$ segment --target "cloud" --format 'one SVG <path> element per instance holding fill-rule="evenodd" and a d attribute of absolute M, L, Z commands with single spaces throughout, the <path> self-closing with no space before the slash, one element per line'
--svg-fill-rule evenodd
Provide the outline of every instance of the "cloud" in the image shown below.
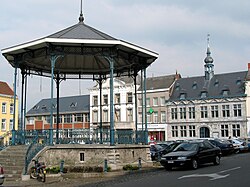
<path fill-rule="evenodd" d="M 85 19 L 85 23 L 112 36 L 144 47 L 159 53 L 159 58 L 148 68 L 147 72 L 148 76 L 154 76 L 166 74 L 173 74 L 176 70 L 184 76 L 204 75 L 204 59 L 206 55 L 206 37 L 207 33 L 211 34 L 210 42 L 216 73 L 239 71 L 246 70 L 249 59 L 250 43 L 250 33 L 248 32 L 250 29 L 250 11 L 248 10 L 250 6 L 250 1 L 246 0 L 231 1 L 225 0 L 216 1 L 194 0 L 159 0 L 155 1 L 149 0 L 128 0 L 124 1 L 110 0 L 93 0 L 84 2 L 83 10 Z M 0 47 L 1 49 L 25 42 L 37 39 L 56 32 L 72 25 L 78 22 L 80 1 L 56 0 L 27 0 L 23 1 L 13 0 L 14 1 L 3 0 L 0 10 Z M 31 105 L 45 97 L 50 97 L 50 81 L 45 78 L 42 79 L 42 91 L 40 91 L 40 77 L 29 78 L 29 95 Z M 1 80 L 5 80 L 11 85 L 13 81 L 13 69 L 1 55 L 0 60 L 0 70 Z M 79 94 L 79 81 L 62 82 L 61 96 Z M 87 88 L 93 85 L 89 82 L 82 81 L 80 85 L 81 89 L 87 94 Z"/>

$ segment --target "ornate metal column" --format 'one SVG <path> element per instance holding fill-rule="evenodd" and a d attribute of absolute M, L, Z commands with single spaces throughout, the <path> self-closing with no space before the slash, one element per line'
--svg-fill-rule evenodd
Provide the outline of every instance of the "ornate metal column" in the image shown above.
<path fill-rule="evenodd" d="M 24 128 L 25 130 L 24 126 L 25 116 L 26 112 L 25 114 L 24 109 L 25 111 L 24 106 L 24 102 L 27 102 L 24 100 L 24 96 L 26 99 L 26 89 L 25 92 L 25 96 L 24 93 L 24 87 L 26 87 L 26 85 L 25 84 L 27 75 L 25 69 L 22 68 L 21 71 L 22 78 L 21 83 L 22 84 L 21 87 L 21 102 L 20 100 L 21 106 L 21 117 L 20 115 L 21 119 L 19 120 L 21 120 L 20 124 L 22 125 L 20 125 L 21 129 L 20 127 L 21 135 L 22 135 L 21 138 L 21 143 L 24 144 L 25 142 L 25 137 Z"/>
<path fill-rule="evenodd" d="M 100 127 L 99 125 L 100 133 L 100 144 L 103 144 L 103 133 L 102 118 L 102 81 L 101 74 L 99 78 L 97 81 L 99 85 L 99 99 L 100 105 L 99 107 L 100 111 L 99 116 L 100 114 Z"/>
<path fill-rule="evenodd" d="M 135 143 L 138 144 L 138 134 L 137 130 L 138 132 L 138 126 L 137 128 L 138 122 L 137 116 L 138 118 L 137 112 L 138 114 L 137 105 L 137 82 L 136 77 L 137 79 L 137 74 L 135 71 L 133 76 L 134 80 L 134 84 L 135 88 L 134 93 L 135 91 L 135 140 L 136 138 Z"/>
<path fill-rule="evenodd" d="M 109 62 L 110 68 L 110 145 L 115 145 L 114 138 L 115 137 L 114 130 L 114 109 L 113 92 L 113 82 L 114 66 L 114 59 L 111 57 L 103 57 Z"/>
<path fill-rule="evenodd" d="M 49 144 L 52 145 L 53 145 L 53 92 L 54 88 L 53 90 L 54 85 L 53 84 L 54 74 L 54 70 L 56 62 L 56 61 L 60 56 L 55 55 L 51 55 L 50 59 L 51 63 L 51 96 L 50 111 L 50 122 L 49 137 Z"/>
<path fill-rule="evenodd" d="M 16 141 L 16 132 L 15 128 L 16 118 L 16 107 L 17 109 L 16 102 L 16 96 L 17 98 L 16 94 L 17 90 L 16 89 L 17 75 L 17 71 L 18 65 L 15 58 L 15 65 L 14 69 L 15 67 L 14 74 L 14 106 L 13 121 L 12 136 L 12 145 L 15 145 Z"/>
<path fill-rule="evenodd" d="M 146 96 L 146 89 L 147 91 L 146 84 L 146 68 L 143 69 L 144 75 L 144 83 L 143 81 L 144 87 L 143 86 L 144 92 L 144 104 L 145 118 L 145 143 L 147 146 L 148 142 L 148 135 L 147 120 L 147 111 Z"/>
<path fill-rule="evenodd" d="M 143 110 L 141 110 L 142 114 L 141 129 L 142 134 L 141 132 L 141 136 L 143 136 L 142 139 L 144 143 L 144 134 L 145 136 L 144 131 L 144 125 L 143 127 L 144 123 L 143 125 L 144 121 L 144 94 L 143 96 L 144 92 L 143 75 L 143 70 L 141 70 L 141 101 L 142 105 L 141 109 Z"/>

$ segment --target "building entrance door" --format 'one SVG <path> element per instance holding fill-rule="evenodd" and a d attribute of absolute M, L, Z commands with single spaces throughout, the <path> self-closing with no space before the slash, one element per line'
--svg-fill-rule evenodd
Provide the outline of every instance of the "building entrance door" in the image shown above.
<path fill-rule="evenodd" d="M 210 137 L 210 133 L 209 128 L 205 127 L 201 127 L 200 130 L 200 138 L 209 138 Z"/>

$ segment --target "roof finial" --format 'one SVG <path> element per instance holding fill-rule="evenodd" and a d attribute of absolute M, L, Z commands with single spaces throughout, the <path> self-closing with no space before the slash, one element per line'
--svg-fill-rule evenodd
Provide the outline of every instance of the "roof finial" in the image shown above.
<path fill-rule="evenodd" d="M 207 34 L 207 55 L 209 56 L 211 53 L 209 44 L 210 42 L 210 34 Z"/>
<path fill-rule="evenodd" d="M 84 20 L 83 14 L 82 11 L 82 0 L 81 1 L 81 10 L 79 20 L 79 22 L 83 22 Z"/>
<path fill-rule="evenodd" d="M 204 61 L 206 62 L 204 63 L 213 63 L 213 58 L 211 57 L 211 53 L 209 44 L 210 40 L 210 34 L 207 34 L 207 54 L 206 52 L 207 56 Z"/>

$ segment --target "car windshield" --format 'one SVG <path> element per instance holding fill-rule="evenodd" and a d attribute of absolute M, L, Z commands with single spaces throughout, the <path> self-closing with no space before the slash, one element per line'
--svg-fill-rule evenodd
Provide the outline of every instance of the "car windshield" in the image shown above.
<path fill-rule="evenodd" d="M 157 145 L 151 145 L 150 150 L 152 151 L 156 151 L 162 149 L 162 147 L 161 146 L 156 144 Z"/>
<path fill-rule="evenodd" d="M 194 143 L 183 143 L 178 146 L 173 150 L 174 152 L 181 151 L 197 151 L 198 149 L 198 144 Z"/>

